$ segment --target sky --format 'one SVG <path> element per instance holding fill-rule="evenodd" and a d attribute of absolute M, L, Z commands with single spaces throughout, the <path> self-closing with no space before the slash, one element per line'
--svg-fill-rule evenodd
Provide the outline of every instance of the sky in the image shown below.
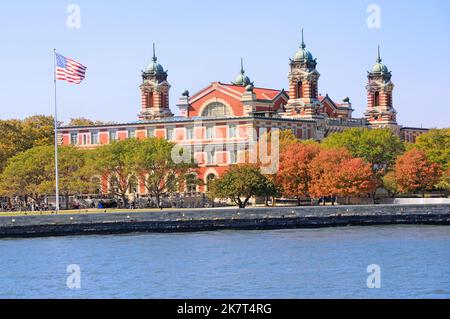
<path fill-rule="evenodd" d="M 365 111 L 367 73 L 376 61 L 377 44 L 380 44 L 383 61 L 392 72 L 394 85 L 394 106 L 398 112 L 398 121 L 401 125 L 419 127 L 450 127 L 450 103 L 446 95 L 450 87 L 450 2 L 445 0 L 412 1 L 356 0 L 336 1 L 332 0 L 222 1 L 209 0 L 117 1 L 19 1 L 2 2 L 0 13 L 0 66 L 2 73 L 0 80 L 0 119 L 22 118 L 35 114 L 53 114 L 54 102 L 53 67 L 53 48 L 63 55 L 75 59 L 88 67 L 86 79 L 80 86 L 59 82 L 57 87 L 59 119 L 67 123 L 71 118 L 84 117 L 96 120 L 122 122 L 136 121 L 140 108 L 140 94 L 141 72 L 152 59 L 152 42 L 156 42 L 157 59 L 169 73 L 168 81 L 171 85 L 170 105 L 173 112 L 178 113 L 176 102 L 186 88 L 193 94 L 213 81 L 230 82 L 239 73 L 241 56 L 247 74 L 258 87 L 288 88 L 289 60 L 299 47 L 303 27 L 307 48 L 318 61 L 317 69 L 320 73 L 319 92 L 339 102 L 348 95 L 355 109 L 354 117 L 361 117 Z M 80 8 L 80 28 L 69 28 L 67 22 L 71 13 L 66 10 L 73 3 Z M 379 27 L 368 27 L 367 20 L 373 13 L 367 10 L 374 3 L 381 9 Z"/>

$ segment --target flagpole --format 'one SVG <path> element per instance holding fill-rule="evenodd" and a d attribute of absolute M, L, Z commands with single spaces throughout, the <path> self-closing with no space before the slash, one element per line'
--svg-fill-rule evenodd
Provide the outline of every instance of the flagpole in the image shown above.
<path fill-rule="evenodd" d="M 56 49 L 53 50 L 54 56 L 54 136 L 54 141 L 55 163 L 55 190 L 56 188 L 55 197 L 55 204 L 56 212 L 58 212 L 60 208 L 59 199 L 59 185 L 58 162 L 58 128 L 57 105 L 57 88 L 56 65 Z"/>

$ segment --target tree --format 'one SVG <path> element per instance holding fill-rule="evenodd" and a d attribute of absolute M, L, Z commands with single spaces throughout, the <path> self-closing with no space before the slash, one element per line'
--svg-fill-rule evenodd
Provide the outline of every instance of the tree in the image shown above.
<path fill-rule="evenodd" d="M 443 172 L 441 179 L 437 185 L 436 186 L 436 187 L 445 191 L 446 191 L 446 195 L 449 196 L 450 188 L 450 167 Z"/>
<path fill-rule="evenodd" d="M 104 122 L 100 121 L 95 121 L 82 117 L 78 118 L 71 118 L 70 123 L 69 121 L 68 126 L 91 126 L 104 124 Z"/>
<path fill-rule="evenodd" d="M 376 186 L 371 166 L 360 158 L 353 158 L 346 149 L 341 148 L 337 149 L 322 149 L 316 157 L 310 163 L 309 168 L 311 171 L 310 192 L 311 196 L 315 198 L 340 196 L 344 197 L 357 196 L 372 192 Z"/>
<path fill-rule="evenodd" d="M 59 189 L 60 194 L 64 196 L 65 200 L 66 209 L 69 209 L 69 199 L 70 195 L 91 193 L 89 192 L 97 186 L 92 181 L 93 173 L 87 165 L 87 151 L 79 150 L 72 146 L 60 146 L 58 149 L 58 155 Z M 55 192 L 55 179 L 54 174 L 55 172 L 53 147 L 47 147 L 45 151 L 49 153 L 49 156 L 52 160 L 43 168 L 47 171 L 46 175 L 51 176 L 51 180 L 43 182 L 41 189 L 47 194 Z"/>
<path fill-rule="evenodd" d="M 349 158 L 340 163 L 336 169 L 335 183 L 335 192 L 337 196 L 345 197 L 347 200 L 347 204 L 350 197 L 355 196 L 359 196 L 371 193 L 375 191 L 377 184 L 370 164 L 366 163 L 362 158 Z"/>
<path fill-rule="evenodd" d="M 450 127 L 445 129 L 433 129 L 428 132 L 417 137 L 416 142 L 413 146 L 418 149 L 425 153 L 429 161 L 440 164 L 442 168 L 446 169 L 450 167 Z"/>
<path fill-rule="evenodd" d="M 160 207 L 161 202 L 160 200 L 162 196 L 176 192 L 179 187 L 186 184 L 186 176 L 193 172 L 191 170 L 196 167 L 193 158 L 190 158 L 189 161 L 178 163 L 174 160 L 172 155 L 175 144 L 160 138 L 150 138 L 143 140 L 139 140 L 136 145 L 135 157 L 133 161 L 133 170 L 139 175 L 144 177 L 144 184 L 150 195 L 155 197 L 158 206 Z M 191 175 L 189 178 L 189 183 L 196 183 Z"/>
<path fill-rule="evenodd" d="M 41 146 L 39 147 L 35 147 L 12 157 L 5 168 L 0 178 L 0 193 L 4 196 L 24 196 L 27 202 L 27 197 L 31 197 L 38 205 L 46 193 L 46 190 L 44 184 L 52 180 L 52 175 L 44 168 L 48 163 L 52 161 L 51 154 L 46 146 Z"/>
<path fill-rule="evenodd" d="M 351 128 L 339 133 L 332 134 L 323 141 L 323 145 L 330 148 L 336 148 L 343 147 L 348 150 L 353 157 L 359 157 L 371 164 L 374 171 L 375 172 L 382 175 L 385 172 L 395 163 L 396 157 L 404 152 L 404 145 L 400 139 L 395 133 L 388 129 L 379 129 L 373 130 L 358 128 Z"/>
<path fill-rule="evenodd" d="M 126 206 L 128 202 L 127 195 L 131 180 L 130 178 L 135 172 L 135 158 L 139 141 L 136 139 L 128 139 L 121 141 L 115 141 L 109 144 L 100 147 L 94 150 L 90 157 L 88 166 L 93 170 L 97 172 L 107 179 L 109 187 L 109 192 L 113 195 L 121 198 L 124 206 Z"/>
<path fill-rule="evenodd" d="M 8 159 L 19 153 L 27 150 L 35 146 L 52 145 L 54 140 L 54 129 L 53 116 L 35 115 L 22 120 L 0 120 L 0 173 L 7 163 Z"/>
<path fill-rule="evenodd" d="M 390 196 L 394 198 L 399 192 L 399 189 L 394 171 L 390 171 L 382 178 L 384 187 L 388 192 L 390 195 Z"/>
<path fill-rule="evenodd" d="M 278 173 L 275 178 L 275 182 L 282 190 L 282 194 L 285 196 L 295 198 L 300 202 L 301 197 L 308 197 L 310 194 L 310 183 L 312 178 L 309 166 L 312 160 L 316 157 L 320 150 L 320 146 L 313 144 L 307 144 L 298 143 L 294 144 L 291 144 L 289 148 L 284 149 L 280 155 L 280 164 Z"/>
<path fill-rule="evenodd" d="M 395 167 L 395 176 L 398 186 L 399 191 L 403 193 L 410 192 L 421 192 L 423 197 L 426 191 L 432 189 L 438 182 L 440 178 L 440 165 L 435 163 L 430 162 L 424 152 L 416 149 L 412 149 L 401 156 L 397 159 Z"/>
<path fill-rule="evenodd" d="M 238 164 L 233 166 L 232 166 L 220 177 L 212 181 L 209 187 L 208 196 L 211 198 L 229 199 L 235 203 L 241 208 L 245 208 L 252 196 L 263 196 L 268 197 L 273 195 L 276 190 L 273 184 L 262 174 L 258 166 L 254 164 Z"/>

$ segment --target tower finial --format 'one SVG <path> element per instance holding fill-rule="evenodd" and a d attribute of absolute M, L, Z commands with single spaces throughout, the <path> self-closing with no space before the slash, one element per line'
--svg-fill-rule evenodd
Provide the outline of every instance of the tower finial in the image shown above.
<path fill-rule="evenodd" d="M 381 56 L 380 53 L 380 45 L 378 45 L 378 54 L 377 61 L 378 63 L 382 62 Z"/>
<path fill-rule="evenodd" d="M 155 63 L 157 60 L 155 49 L 155 43 L 153 43 L 153 58 L 152 58 Z"/>
<path fill-rule="evenodd" d="M 302 40 L 301 47 L 303 50 L 306 46 L 304 42 L 304 34 L 303 27 L 301 31 L 302 36 Z"/>
<path fill-rule="evenodd" d="M 243 66 L 243 59 L 241 56 L 241 74 L 244 74 L 245 72 Z"/>

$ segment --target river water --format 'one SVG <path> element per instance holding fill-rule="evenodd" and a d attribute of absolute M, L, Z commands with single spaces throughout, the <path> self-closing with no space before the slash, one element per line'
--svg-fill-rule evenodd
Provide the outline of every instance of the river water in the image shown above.
<path fill-rule="evenodd" d="M 0 298 L 450 298 L 450 226 L 376 226 L 371 227 L 356 227 L 263 231 L 227 231 L 171 234 L 140 234 L 97 236 L 82 236 L 26 239 L 0 239 Z M 369 289 L 367 285 L 367 267 L 373 264 L 380 266 L 379 288 Z M 79 265 L 79 270 L 72 274 L 67 273 L 67 265 Z M 70 289 L 66 283 L 69 276 L 69 287 L 79 284 L 80 288 Z"/>

